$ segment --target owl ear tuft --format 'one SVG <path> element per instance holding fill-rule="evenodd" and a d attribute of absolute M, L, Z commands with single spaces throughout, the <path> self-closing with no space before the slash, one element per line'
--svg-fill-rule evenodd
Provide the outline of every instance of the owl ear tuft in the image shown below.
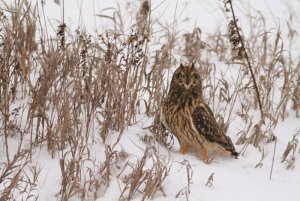
<path fill-rule="evenodd" d="M 181 68 L 185 68 L 184 67 L 181 62 L 179 67 Z"/>
<path fill-rule="evenodd" d="M 193 61 L 192 64 L 192 68 L 195 68 L 194 63 Z"/>

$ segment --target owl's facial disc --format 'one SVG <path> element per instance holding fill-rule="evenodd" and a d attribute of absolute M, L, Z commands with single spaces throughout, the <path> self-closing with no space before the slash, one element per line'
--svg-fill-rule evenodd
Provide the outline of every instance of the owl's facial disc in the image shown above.
<path fill-rule="evenodd" d="M 198 78 L 196 74 L 194 73 L 189 73 L 183 74 L 185 73 L 180 72 L 177 76 L 178 81 L 180 85 L 186 89 L 188 89 L 188 90 L 194 86 L 196 86 L 197 85 L 199 81 L 197 80 Z"/>

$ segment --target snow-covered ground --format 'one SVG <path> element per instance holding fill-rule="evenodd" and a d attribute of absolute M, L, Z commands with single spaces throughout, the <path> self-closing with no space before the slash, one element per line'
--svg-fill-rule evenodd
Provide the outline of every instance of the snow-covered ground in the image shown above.
<path fill-rule="evenodd" d="M 174 146 L 169 150 L 158 144 L 154 144 L 161 158 L 168 161 L 167 165 L 170 169 L 169 174 L 163 182 L 163 188 L 166 196 L 159 192 L 155 195 L 154 200 L 171 201 L 171 200 L 212 201 L 220 200 L 225 201 L 300 201 L 300 155 L 297 150 L 295 157 L 295 168 L 287 170 L 286 163 L 281 162 L 283 154 L 288 142 L 292 140 L 296 130 L 300 128 L 300 120 L 288 104 L 287 111 L 288 116 L 284 121 L 280 121 L 273 132 L 277 139 L 272 177 L 270 178 L 275 142 L 260 144 L 268 154 L 263 161 L 261 167 L 255 167 L 261 159 L 262 153 L 256 148 L 250 145 L 238 159 L 224 158 L 218 157 L 210 164 L 204 164 L 193 152 L 183 155 L 179 153 L 179 145 L 176 140 Z M 228 20 L 223 11 L 223 2 L 207 0 L 187 0 L 181 1 L 167 0 L 163 1 L 157 0 L 151 0 L 153 20 L 158 20 L 163 24 L 172 27 L 182 34 L 188 31 L 192 31 L 195 26 L 199 26 L 202 30 L 204 41 L 208 35 L 214 33 L 219 27 L 222 31 L 227 29 Z M 82 0 L 64 0 L 64 15 L 66 24 L 72 33 L 77 29 L 86 29 L 91 35 L 100 34 L 111 27 L 110 19 L 94 15 L 110 15 L 119 4 L 124 19 L 124 32 L 129 31 L 135 17 L 134 13 L 140 1 Z M 300 30 L 299 18 L 295 19 L 290 19 L 290 12 L 299 17 L 300 1 L 268 0 L 244 0 L 242 1 L 233 1 L 237 17 L 242 24 L 242 29 L 246 39 L 250 32 L 250 24 L 256 22 L 250 22 L 247 15 L 263 15 L 265 19 L 266 30 L 281 29 L 283 37 L 287 35 L 289 27 L 295 30 Z M 59 153 L 55 153 L 53 158 L 46 148 L 37 149 L 33 157 L 33 163 L 38 165 L 41 169 L 36 190 L 39 195 L 38 200 L 57 200 L 56 195 L 59 191 L 62 177 L 59 160 Z M 149 118 L 144 114 L 140 114 L 137 123 L 128 127 L 122 136 L 120 141 L 114 149 L 120 152 L 123 148 L 129 155 L 127 160 L 133 163 L 142 157 L 146 146 L 141 140 L 141 136 L 147 135 L 152 136 L 151 132 L 145 128 L 152 124 L 153 118 Z M 46 0 L 44 6 L 44 12 L 47 17 L 46 22 L 49 34 L 56 34 L 56 29 L 62 20 L 63 10 L 63 4 L 61 0 L 59 5 L 51 0 Z M 100 192 L 101 196 L 96 200 L 118 200 L 124 186 L 120 178 L 112 177 L 110 185 L 105 192 Z M 90 150 L 91 158 L 100 163 L 105 160 L 105 147 L 99 136 L 95 141 Z M 234 118 L 231 123 L 227 133 L 231 138 L 233 142 L 237 142 L 239 136 L 235 135 L 243 128 L 245 123 L 240 118 Z M 217 64 L 218 72 L 225 70 L 229 79 L 238 74 L 238 68 L 232 68 L 212 57 L 211 62 Z M 285 46 L 295 60 L 299 59 L 300 41 L 297 36 L 293 44 Z M 189 163 L 192 169 L 192 174 L 189 192 L 177 194 L 183 189 L 188 187 L 186 164 Z M 114 144 L 118 137 L 118 132 L 112 132 L 109 137 L 108 144 Z M 11 150 L 16 149 L 18 141 L 17 139 L 11 139 Z M 252 111 L 254 122 L 259 119 L 259 111 Z M 211 186 L 206 185 L 209 175 L 214 174 Z M 142 200 L 141 195 L 137 191 L 132 200 Z M 0 155 L 0 161 L 4 160 L 4 150 L 1 144 Z M 244 145 L 235 145 L 237 152 L 243 149 Z M 93 128 L 96 134 L 100 128 L 96 126 Z M 81 200 L 75 196 L 71 200 Z"/>

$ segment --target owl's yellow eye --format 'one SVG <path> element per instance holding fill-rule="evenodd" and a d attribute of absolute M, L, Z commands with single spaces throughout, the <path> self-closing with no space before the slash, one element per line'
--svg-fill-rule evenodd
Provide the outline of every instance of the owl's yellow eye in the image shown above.
<path fill-rule="evenodd" d="M 185 77 L 186 76 L 182 73 L 178 74 L 178 76 L 179 79 L 184 79 Z"/>
<path fill-rule="evenodd" d="M 196 79 L 196 74 L 192 74 L 191 77 L 191 79 Z"/>

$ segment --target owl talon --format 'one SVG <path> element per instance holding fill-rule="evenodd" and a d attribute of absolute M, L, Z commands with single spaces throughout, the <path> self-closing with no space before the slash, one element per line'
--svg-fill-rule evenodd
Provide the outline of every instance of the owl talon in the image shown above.
<path fill-rule="evenodd" d="M 186 154 L 187 152 L 187 147 L 183 146 L 181 146 L 179 152 L 182 154 Z"/>
<path fill-rule="evenodd" d="M 200 158 L 204 163 L 208 164 L 209 163 L 209 159 L 207 151 L 202 145 L 200 148 Z"/>
<path fill-rule="evenodd" d="M 203 163 L 208 164 L 210 164 L 211 163 L 209 159 L 205 159 L 204 161 L 203 159 Z"/>

